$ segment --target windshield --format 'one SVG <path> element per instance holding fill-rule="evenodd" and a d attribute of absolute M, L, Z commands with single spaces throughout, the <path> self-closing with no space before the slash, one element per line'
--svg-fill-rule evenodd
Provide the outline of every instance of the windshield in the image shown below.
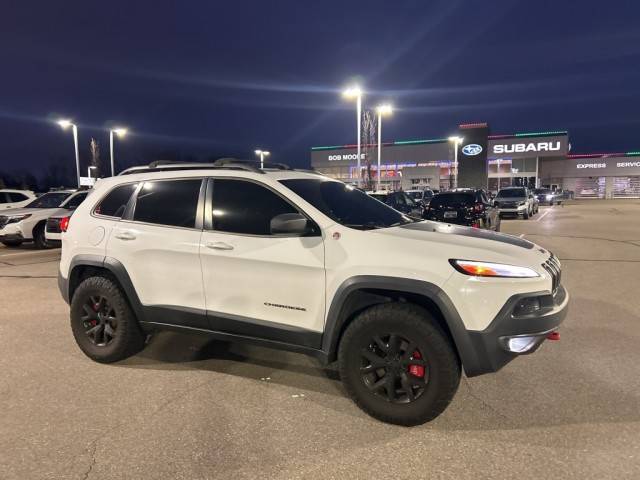
<path fill-rule="evenodd" d="M 511 188 L 509 189 L 503 189 L 499 191 L 496 198 L 505 198 L 520 197 L 524 197 L 526 196 L 524 188 Z"/>
<path fill-rule="evenodd" d="M 359 190 L 340 182 L 321 179 L 293 179 L 279 181 L 284 185 L 333 220 L 345 226 L 358 229 L 366 229 L 383 228 L 412 223 L 410 218 Z"/>
<path fill-rule="evenodd" d="M 71 194 L 70 192 L 51 192 L 43 195 L 27 205 L 25 208 L 56 208 L 60 206 Z"/>
<path fill-rule="evenodd" d="M 535 193 L 538 194 L 551 194 L 552 192 L 551 190 L 547 189 L 535 189 Z"/>
<path fill-rule="evenodd" d="M 423 196 L 422 192 L 418 191 L 407 191 L 406 194 L 414 200 L 421 200 Z"/>

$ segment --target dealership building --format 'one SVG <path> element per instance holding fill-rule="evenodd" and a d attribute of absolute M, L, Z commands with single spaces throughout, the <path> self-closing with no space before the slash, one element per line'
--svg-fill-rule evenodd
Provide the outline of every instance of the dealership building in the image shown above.
<path fill-rule="evenodd" d="M 492 135 L 487 123 L 460 124 L 458 141 L 447 138 L 396 141 L 383 143 L 381 149 L 381 188 L 393 190 L 430 187 L 445 190 L 454 187 L 482 187 L 494 191 L 509 186 L 519 186 L 559 188 L 572 191 L 576 198 L 640 198 L 640 152 L 581 154 L 573 154 L 567 131 L 551 131 Z M 357 179 L 357 145 L 311 147 L 311 167 L 327 175 L 348 182 Z M 361 145 L 361 177 L 374 183 L 377 177 L 377 145 Z"/>

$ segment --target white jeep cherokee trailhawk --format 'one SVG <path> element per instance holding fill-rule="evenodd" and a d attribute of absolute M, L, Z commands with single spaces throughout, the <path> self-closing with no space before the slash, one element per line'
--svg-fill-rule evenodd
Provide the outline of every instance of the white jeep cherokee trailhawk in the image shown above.
<path fill-rule="evenodd" d="M 257 168 L 254 164 L 226 161 L 208 165 L 152 164 L 97 183 L 94 193 L 76 209 L 63 236 L 59 283 L 63 297 L 70 303 L 71 328 L 77 344 L 91 358 L 100 362 L 117 362 L 143 349 L 147 333 L 163 329 L 196 332 L 224 340 L 246 342 L 309 354 L 328 364 L 338 359 L 340 375 L 348 393 L 362 409 L 379 420 L 413 426 L 433 419 L 446 409 L 457 389 L 462 368 L 468 377 L 496 371 L 520 354 L 533 352 L 549 335 L 553 335 L 567 312 L 568 295 L 560 283 L 560 263 L 550 252 L 526 240 L 494 232 L 427 221 L 415 221 L 354 188 L 321 175 L 277 166 Z"/>

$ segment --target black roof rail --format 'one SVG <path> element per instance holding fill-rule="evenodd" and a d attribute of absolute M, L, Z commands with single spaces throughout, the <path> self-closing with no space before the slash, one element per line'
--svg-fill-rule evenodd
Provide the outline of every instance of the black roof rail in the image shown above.
<path fill-rule="evenodd" d="M 131 167 L 119 173 L 119 175 L 125 175 L 139 173 L 145 171 L 173 171 L 186 170 L 209 169 L 218 169 L 239 170 L 250 171 L 256 173 L 266 173 L 249 162 L 231 158 L 223 158 L 211 163 L 185 162 L 161 160 L 155 161 L 150 163 L 146 166 L 137 166 Z"/>

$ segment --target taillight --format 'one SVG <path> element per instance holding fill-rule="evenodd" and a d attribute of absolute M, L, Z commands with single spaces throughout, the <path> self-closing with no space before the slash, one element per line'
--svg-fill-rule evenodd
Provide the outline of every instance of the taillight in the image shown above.
<path fill-rule="evenodd" d="M 481 204 L 476 204 L 474 207 L 474 211 L 477 212 L 482 212 L 483 210 L 483 205 Z"/>
<path fill-rule="evenodd" d="M 59 224 L 59 225 L 61 232 L 67 232 L 69 224 L 70 219 L 71 218 L 67 216 L 60 219 Z"/>

